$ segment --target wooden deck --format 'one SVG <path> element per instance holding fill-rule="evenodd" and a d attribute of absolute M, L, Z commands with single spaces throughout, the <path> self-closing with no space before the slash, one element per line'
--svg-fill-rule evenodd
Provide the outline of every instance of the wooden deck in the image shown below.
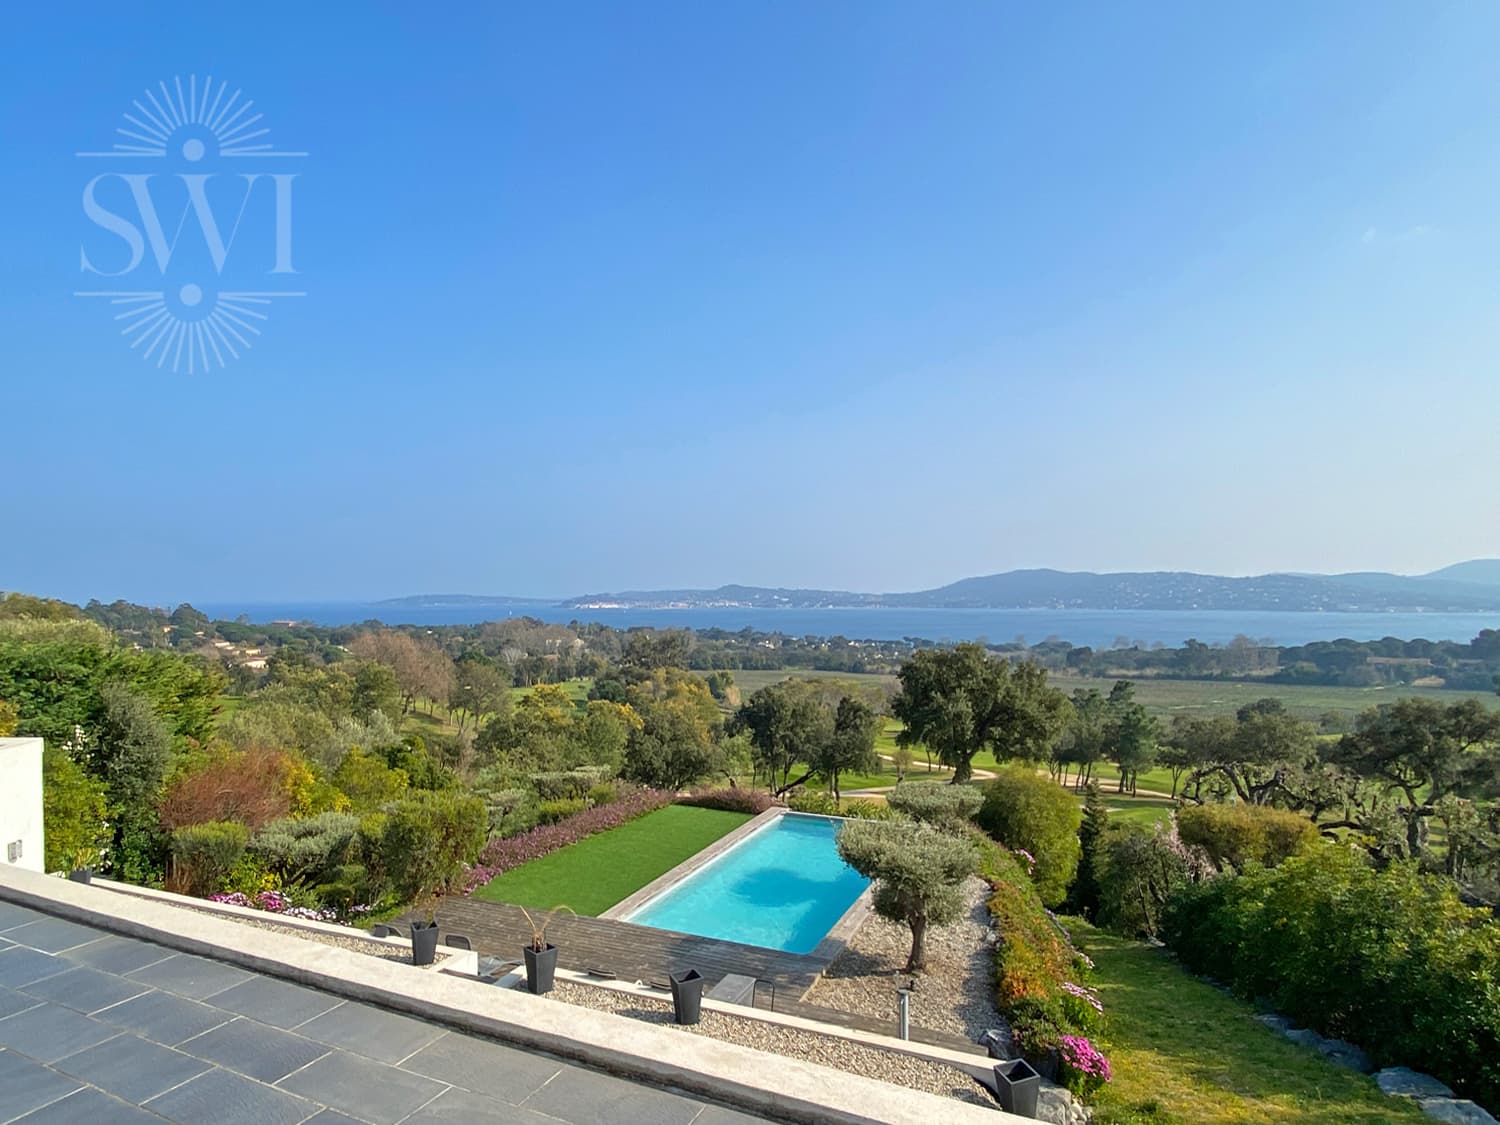
<path fill-rule="evenodd" d="M 810 988 L 827 963 L 817 958 L 641 926 L 626 922 L 558 913 L 548 925 L 547 940 L 558 947 L 558 966 L 580 972 L 601 971 L 620 979 L 666 985 L 669 974 L 694 969 L 707 979 L 709 989 L 727 974 L 737 973 L 774 983 L 778 999 L 798 1000 Z M 478 954 L 518 963 L 531 936 L 531 928 L 518 907 L 470 899 L 444 899 L 436 915 L 443 939 L 450 933 L 468 937 Z M 412 915 L 406 915 L 394 924 L 409 934 Z"/>

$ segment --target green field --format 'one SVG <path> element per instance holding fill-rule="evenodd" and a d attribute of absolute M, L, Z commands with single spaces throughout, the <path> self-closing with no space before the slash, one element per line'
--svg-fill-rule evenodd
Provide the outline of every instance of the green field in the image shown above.
<path fill-rule="evenodd" d="M 898 686 L 895 675 L 823 671 L 804 669 L 786 669 L 782 670 L 732 670 L 731 673 L 744 698 L 767 686 L 788 679 L 811 680 L 843 680 L 864 685 L 871 685 L 894 690 Z"/>
<path fill-rule="evenodd" d="M 474 892 L 474 898 L 547 910 L 562 904 L 581 915 L 597 916 L 750 819 L 748 814 L 670 805 L 501 874 Z"/>
<path fill-rule="evenodd" d="M 1465 691 L 1408 687 L 1356 688 L 1284 685 L 1259 682 L 1200 681 L 1139 678 L 1134 680 L 1136 699 L 1154 715 L 1165 721 L 1178 714 L 1205 716 L 1234 713 L 1238 708 L 1264 697 L 1280 698 L 1294 715 L 1314 721 L 1329 711 L 1348 717 L 1379 704 L 1410 695 L 1453 704 L 1467 698 L 1478 698 L 1489 706 L 1500 706 L 1500 698 L 1491 692 Z M 733 671 L 735 680 L 744 697 L 767 685 L 787 678 L 844 680 L 894 689 L 898 681 L 891 675 L 824 672 L 801 670 L 769 671 Z M 1093 688 L 1107 694 L 1114 680 L 1050 674 L 1048 683 L 1069 694 L 1076 688 Z"/>
<path fill-rule="evenodd" d="M 1391 1125 L 1429 1120 L 1409 1102 L 1385 1097 L 1368 1077 L 1340 1068 L 1257 1022 L 1252 1008 L 1186 973 L 1164 952 L 1096 929 L 1078 919 L 1065 920 L 1079 947 L 1097 962 L 1094 977 L 1109 1020 L 1101 1042 L 1116 1076 L 1095 1098 L 1094 1125 Z"/>
<path fill-rule="evenodd" d="M 1349 717 L 1369 708 L 1411 695 L 1448 704 L 1475 697 L 1490 706 L 1500 705 L 1500 700 L 1494 693 L 1406 687 L 1360 688 L 1279 685 L 1270 683 L 1135 679 L 1135 698 L 1151 713 L 1166 721 L 1178 714 L 1205 716 L 1234 713 L 1238 708 L 1264 697 L 1280 698 L 1290 712 L 1304 719 L 1315 720 L 1328 711 Z M 1049 675 L 1049 683 L 1070 694 L 1076 688 L 1094 688 L 1107 694 L 1113 680 Z"/>

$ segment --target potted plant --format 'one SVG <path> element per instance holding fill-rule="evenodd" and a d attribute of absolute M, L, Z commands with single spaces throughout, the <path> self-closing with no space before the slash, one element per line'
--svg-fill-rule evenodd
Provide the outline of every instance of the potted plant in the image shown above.
<path fill-rule="evenodd" d="M 440 894 L 433 894 L 427 901 L 425 923 L 413 918 L 411 930 L 411 937 L 413 964 L 420 967 L 434 963 L 439 934 L 439 929 L 435 917 Z"/>
<path fill-rule="evenodd" d="M 72 868 L 69 872 L 68 877 L 71 881 L 87 884 L 91 882 L 94 871 L 93 863 L 98 859 L 98 851 L 88 848 L 81 848 L 75 853 Z"/>
<path fill-rule="evenodd" d="M 570 913 L 574 913 L 568 906 L 558 905 L 541 917 L 540 925 L 525 908 L 520 908 L 532 932 L 532 939 L 523 952 L 525 962 L 528 988 L 534 995 L 540 995 L 552 990 L 557 958 L 557 946 L 546 942 L 546 930 L 559 910 L 566 910 Z"/>

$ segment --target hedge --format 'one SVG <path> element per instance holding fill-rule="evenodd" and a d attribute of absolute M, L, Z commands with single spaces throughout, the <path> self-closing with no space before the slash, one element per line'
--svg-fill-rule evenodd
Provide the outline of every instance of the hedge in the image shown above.
<path fill-rule="evenodd" d="M 1162 929 L 1167 944 L 1188 968 L 1226 983 L 1244 999 L 1263 1000 L 1298 1024 L 1363 1046 L 1377 1066 L 1402 1065 L 1429 1073 L 1491 1110 L 1500 1109 L 1500 928 L 1490 911 L 1463 905 L 1451 881 L 1420 872 L 1413 863 L 1399 863 L 1378 871 L 1360 851 L 1329 840 L 1270 869 L 1252 867 L 1244 876 L 1222 876 L 1180 890 L 1169 902 Z"/>
<path fill-rule="evenodd" d="M 646 789 L 626 789 L 622 786 L 622 791 L 612 804 L 592 806 L 555 824 L 540 826 L 509 838 L 492 838 L 480 853 L 477 863 L 465 872 L 462 888 L 466 895 L 502 873 L 596 834 L 613 828 L 672 803 L 674 796 L 671 792 Z"/>
<path fill-rule="evenodd" d="M 683 805 L 758 815 L 770 809 L 774 802 L 768 793 L 754 789 L 734 787 L 708 790 L 679 798 L 676 803 Z"/>

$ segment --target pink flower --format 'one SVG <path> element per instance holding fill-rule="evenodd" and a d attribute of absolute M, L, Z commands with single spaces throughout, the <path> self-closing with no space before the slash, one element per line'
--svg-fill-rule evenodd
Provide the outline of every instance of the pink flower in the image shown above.
<path fill-rule="evenodd" d="M 1061 1038 L 1060 1045 L 1061 1060 L 1063 1064 L 1087 1078 L 1106 1083 L 1112 1080 L 1112 1070 L 1108 1059 L 1087 1037 L 1066 1035 Z"/>

